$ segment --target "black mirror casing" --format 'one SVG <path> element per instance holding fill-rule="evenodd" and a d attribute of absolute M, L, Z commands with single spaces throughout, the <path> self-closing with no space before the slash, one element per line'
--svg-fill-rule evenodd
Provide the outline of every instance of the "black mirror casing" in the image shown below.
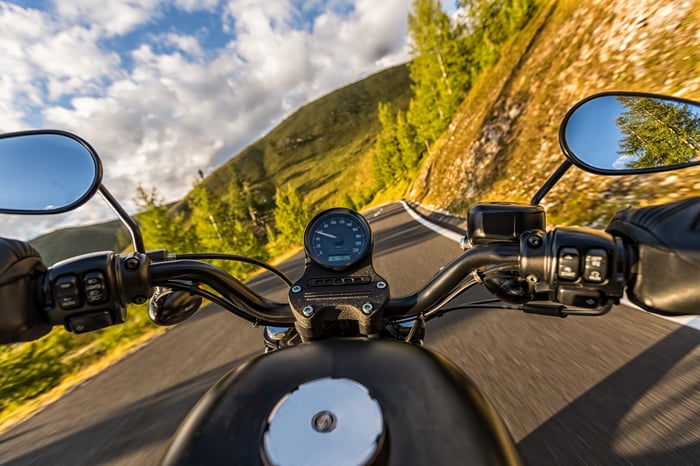
<path fill-rule="evenodd" d="M 58 130 L 31 130 L 0 135 L 0 213 L 37 215 L 62 213 L 75 209 L 89 200 L 100 187 L 102 178 L 102 168 L 100 160 L 94 148 L 85 140 L 69 132 Z"/>
<path fill-rule="evenodd" d="M 567 112 L 560 127 L 559 135 L 560 145 L 568 160 L 583 170 L 600 175 L 624 175 L 667 171 L 700 164 L 700 104 L 689 100 L 661 95 L 635 92 L 607 92 L 591 96 L 579 102 Z"/>

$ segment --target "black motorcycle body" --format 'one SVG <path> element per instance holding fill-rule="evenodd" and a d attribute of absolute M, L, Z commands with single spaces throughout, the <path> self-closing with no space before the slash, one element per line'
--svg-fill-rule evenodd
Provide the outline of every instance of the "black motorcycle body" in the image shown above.
<path fill-rule="evenodd" d="M 270 415 L 281 400 L 312 381 L 326 382 L 325 392 L 316 397 L 310 410 L 320 412 L 340 401 L 333 381 L 351 380 L 365 387 L 381 408 L 381 428 L 377 429 L 359 409 L 339 419 L 337 429 L 342 429 L 341 423 L 354 423 L 369 434 L 357 447 L 361 452 L 372 452 L 360 458 L 371 464 L 401 465 L 406 464 L 518 464 L 516 448 L 496 412 L 467 376 L 445 357 L 415 345 L 397 341 L 354 339 L 331 339 L 318 342 L 302 344 L 256 357 L 233 370 L 208 391 L 188 416 L 174 437 L 163 464 L 197 464 L 205 457 L 208 464 L 259 464 L 262 456 L 263 464 L 274 464 L 266 450 L 264 438 L 270 433 Z M 348 457 L 337 454 L 346 446 L 328 442 L 315 444 L 321 450 L 308 452 L 308 464 L 366 464 L 348 462 Z M 325 435 L 314 431 L 310 417 L 300 419 L 288 434 L 291 442 L 314 442 L 309 437 Z M 451 434 L 443 435 L 447 425 Z"/>

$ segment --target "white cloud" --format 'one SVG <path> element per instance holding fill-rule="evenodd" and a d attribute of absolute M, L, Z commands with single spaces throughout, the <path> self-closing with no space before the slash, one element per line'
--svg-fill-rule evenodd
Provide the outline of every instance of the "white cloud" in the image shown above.
<path fill-rule="evenodd" d="M 88 139 L 102 155 L 106 186 L 132 210 L 136 183 L 158 188 L 168 201 L 186 194 L 198 169 L 206 172 L 232 156 L 302 104 L 378 70 L 406 60 L 406 20 L 411 0 L 359 0 L 349 9 L 346 2 L 327 2 L 326 10 L 311 23 L 304 23 L 304 15 L 320 6 L 306 3 L 301 11 L 288 0 L 234 0 L 219 8 L 219 16 L 231 26 L 230 42 L 218 50 L 205 50 L 197 37 L 175 31 L 150 36 L 120 59 L 115 51 L 103 49 L 99 38 L 124 33 L 163 16 L 157 1 L 104 3 L 100 0 L 71 0 L 57 4 L 58 18 L 51 18 L 46 13 L 0 4 L 0 27 L 9 22 L 17 25 L 16 31 L 0 36 L 0 48 L 14 52 L 0 58 L 3 72 L 0 76 L 0 110 L 10 117 L 0 130 L 15 129 L 28 114 L 30 105 L 39 106 L 46 126 L 68 129 Z M 175 4 L 184 9 L 212 9 L 218 4 L 214 0 L 202 3 L 180 0 Z M 169 46 L 166 54 L 152 44 L 154 40 Z M 127 58 L 131 65 L 127 71 L 122 64 Z"/>
<path fill-rule="evenodd" d="M 193 57 L 203 57 L 203 51 L 196 37 L 171 33 L 161 36 L 161 41 Z"/>
<path fill-rule="evenodd" d="M 174 4 L 181 9 L 189 12 L 201 10 L 210 11 L 214 10 L 219 3 L 219 0 L 175 0 Z"/>
<path fill-rule="evenodd" d="M 149 21 L 157 10 L 159 0 L 125 0 L 115 1 L 93 0 L 55 0 L 54 5 L 59 16 L 68 22 L 86 25 L 95 30 L 101 35 L 110 37 L 127 33 L 137 26 Z"/>

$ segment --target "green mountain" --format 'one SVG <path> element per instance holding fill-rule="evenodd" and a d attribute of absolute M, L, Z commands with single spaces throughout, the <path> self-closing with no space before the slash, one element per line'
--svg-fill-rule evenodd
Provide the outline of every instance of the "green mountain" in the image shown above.
<path fill-rule="evenodd" d="M 412 94 L 407 65 L 399 65 L 331 93 L 301 108 L 266 135 L 229 160 L 204 180 L 204 187 L 224 197 L 232 167 L 244 186 L 256 193 L 264 211 L 270 212 L 274 205 L 273 195 L 276 187 L 293 186 L 314 210 L 343 203 L 346 196 L 363 203 L 369 199 L 361 199 L 371 186 L 371 150 L 381 127 L 378 120 L 378 103 L 383 102 L 391 103 L 397 109 L 406 109 Z"/>
<path fill-rule="evenodd" d="M 398 109 L 406 109 L 412 94 L 407 65 L 398 65 L 326 95 L 304 106 L 287 118 L 269 133 L 246 148 L 221 166 L 203 181 L 203 185 L 216 196 L 226 196 L 231 175 L 234 170 L 242 186 L 255 195 L 260 217 L 264 219 L 270 216 L 274 205 L 275 189 L 289 184 L 297 190 L 314 210 L 329 206 L 347 204 L 348 200 L 362 204 L 369 200 L 362 197 L 371 183 L 371 149 L 381 128 L 377 116 L 378 102 L 388 102 Z M 121 251 L 129 245 L 129 237 L 117 221 L 89 226 L 57 230 L 32 240 L 48 264 L 76 255 L 94 251 L 108 250 Z M 181 201 L 172 208 L 179 209 L 184 205 Z"/>
<path fill-rule="evenodd" d="M 111 250 L 116 251 L 121 251 L 127 246 L 129 239 L 128 234 L 119 221 L 112 221 L 104 223 L 87 226 L 65 228 L 51 232 L 30 240 L 31 244 L 39 250 L 45 263 L 49 265 L 59 261 L 73 256 L 90 252 Z"/>

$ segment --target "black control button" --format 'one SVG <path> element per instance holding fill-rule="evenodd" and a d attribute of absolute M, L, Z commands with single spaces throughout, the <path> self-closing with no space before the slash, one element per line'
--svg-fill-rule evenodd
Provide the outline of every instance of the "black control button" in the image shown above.
<path fill-rule="evenodd" d="M 108 311 L 103 311 L 99 312 L 91 313 L 71 317 L 68 321 L 68 328 L 74 333 L 83 333 L 103 328 L 112 325 L 113 323 L 112 319 Z"/>
<path fill-rule="evenodd" d="M 62 309 L 67 310 L 78 308 L 82 305 L 81 296 L 78 277 L 74 275 L 70 274 L 61 276 L 56 280 L 54 287 L 54 292 L 55 300 Z"/>
<path fill-rule="evenodd" d="M 608 273 L 608 260 L 606 251 L 602 249 L 589 249 L 584 256 L 584 266 L 583 279 L 588 282 L 595 283 L 601 283 L 607 279 Z"/>
<path fill-rule="evenodd" d="M 591 309 L 597 308 L 601 306 L 602 300 L 601 294 L 598 291 L 590 290 L 572 289 L 560 288 L 557 295 L 557 301 L 568 306 Z"/>
<path fill-rule="evenodd" d="M 93 305 L 107 302 L 108 298 L 105 276 L 100 272 L 94 271 L 85 274 L 83 277 L 83 287 L 84 285 L 85 298 L 88 303 Z"/>
<path fill-rule="evenodd" d="M 558 264 L 557 275 L 560 280 L 574 281 L 579 278 L 580 262 L 580 253 L 576 248 L 566 247 L 560 249 L 558 257 Z"/>

